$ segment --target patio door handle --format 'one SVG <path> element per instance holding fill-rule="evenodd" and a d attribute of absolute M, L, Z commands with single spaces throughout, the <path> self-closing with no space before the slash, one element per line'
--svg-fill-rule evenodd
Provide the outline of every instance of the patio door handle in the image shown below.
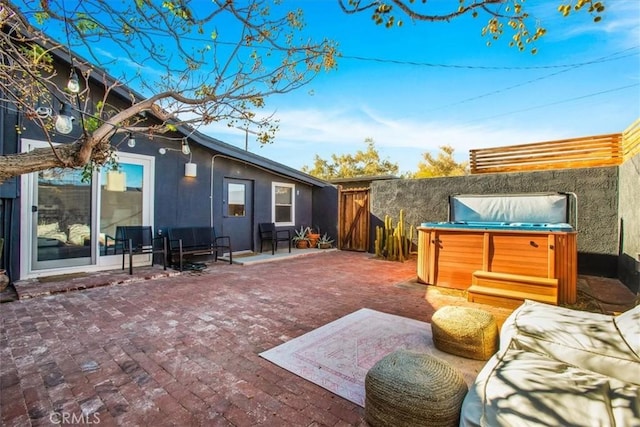
<path fill-rule="evenodd" d="M 37 212 L 38 210 L 38 206 L 32 206 L 31 209 L 32 212 Z"/>

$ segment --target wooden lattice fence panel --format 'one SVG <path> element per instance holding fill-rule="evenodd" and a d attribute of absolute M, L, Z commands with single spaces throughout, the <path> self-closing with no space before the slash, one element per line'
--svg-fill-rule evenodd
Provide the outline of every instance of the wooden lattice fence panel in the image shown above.
<path fill-rule="evenodd" d="M 622 140 L 624 135 L 619 133 L 537 143 L 482 149 L 470 150 L 470 169 L 472 174 L 504 172 L 514 172 L 555 169 L 618 165 L 622 162 L 623 158 Z M 630 135 L 637 137 L 637 130 Z"/>
<path fill-rule="evenodd" d="M 622 133 L 623 160 L 625 161 L 634 156 L 640 153 L 640 119 L 638 119 Z"/>

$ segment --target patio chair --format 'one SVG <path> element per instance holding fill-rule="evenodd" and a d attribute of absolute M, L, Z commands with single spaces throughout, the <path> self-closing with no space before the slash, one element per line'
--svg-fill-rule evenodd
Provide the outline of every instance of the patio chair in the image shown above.
<path fill-rule="evenodd" d="M 152 226 L 118 226 L 116 229 L 116 246 L 121 245 L 122 251 L 122 268 L 124 271 L 125 265 L 125 258 L 128 254 L 129 262 L 129 274 L 133 274 L 133 255 L 144 254 L 151 254 L 151 265 L 153 265 L 155 253 L 161 253 L 162 257 L 164 270 L 166 270 L 167 260 L 167 240 L 163 237 L 153 237 Z"/>
<path fill-rule="evenodd" d="M 274 223 L 259 223 L 258 228 L 259 228 L 260 246 L 260 252 L 263 253 L 263 246 L 264 242 L 271 243 L 272 255 L 274 255 L 277 250 L 278 242 L 288 241 L 289 254 L 291 251 L 291 235 L 290 230 L 277 230 Z"/>

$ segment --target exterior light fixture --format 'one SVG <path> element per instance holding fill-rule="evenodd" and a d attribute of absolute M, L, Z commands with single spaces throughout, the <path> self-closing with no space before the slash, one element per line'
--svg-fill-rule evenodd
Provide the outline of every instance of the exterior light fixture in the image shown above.
<path fill-rule="evenodd" d="M 35 110 L 36 115 L 41 119 L 45 119 L 51 117 L 53 114 L 52 108 L 42 105 L 40 98 L 36 107 Z"/>
<path fill-rule="evenodd" d="M 161 155 L 162 155 L 166 154 L 167 150 L 166 148 L 162 147 L 160 148 L 158 149 L 160 150 L 158 150 Z"/>
<path fill-rule="evenodd" d="M 80 86 L 77 74 L 76 74 L 75 70 L 72 70 L 67 84 L 67 88 L 70 92 L 74 93 L 78 93 L 80 90 Z"/>
<path fill-rule="evenodd" d="M 197 164 L 190 161 L 189 162 L 185 164 L 185 169 L 184 176 L 187 177 L 196 177 L 197 175 Z"/>
<path fill-rule="evenodd" d="M 128 144 L 128 147 L 132 148 L 136 146 L 136 141 L 132 133 L 129 133 L 128 141 L 127 146 Z"/>
<path fill-rule="evenodd" d="M 189 155 L 191 152 L 190 148 L 186 139 L 183 139 L 182 142 L 181 150 L 184 155 Z"/>
<path fill-rule="evenodd" d="M 56 119 L 55 124 L 55 128 L 58 133 L 63 134 L 68 134 L 72 131 L 73 127 L 73 118 L 71 110 L 69 104 L 63 103 L 60 111 Z"/>

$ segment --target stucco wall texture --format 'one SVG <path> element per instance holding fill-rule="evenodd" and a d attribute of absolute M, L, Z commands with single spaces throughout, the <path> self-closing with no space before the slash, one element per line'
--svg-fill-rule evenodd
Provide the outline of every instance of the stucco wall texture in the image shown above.
<path fill-rule="evenodd" d="M 456 194 L 513 194 L 551 192 L 574 193 L 578 202 L 571 201 L 571 223 L 576 227 L 575 215 L 577 211 L 578 248 L 579 256 L 578 263 L 579 273 L 614 277 L 618 275 L 618 257 L 620 245 L 619 232 L 619 217 L 624 216 L 625 252 L 639 249 L 639 225 L 638 179 L 639 161 L 637 156 L 622 167 L 605 167 L 557 170 L 516 173 L 507 173 L 409 180 L 403 179 L 371 182 L 371 221 L 372 243 L 376 225 L 382 225 L 386 214 L 396 223 L 398 219 L 400 210 L 404 211 L 405 222 L 416 226 L 428 221 L 446 221 L 448 217 L 448 196 Z M 634 231 L 634 236 L 628 236 L 629 231 Z"/>
<path fill-rule="evenodd" d="M 621 232 L 621 252 L 618 262 L 618 274 L 621 280 L 628 285 L 633 292 L 640 293 L 640 273 L 638 269 L 640 262 L 640 153 L 619 167 L 619 203 L 618 216 Z"/>

